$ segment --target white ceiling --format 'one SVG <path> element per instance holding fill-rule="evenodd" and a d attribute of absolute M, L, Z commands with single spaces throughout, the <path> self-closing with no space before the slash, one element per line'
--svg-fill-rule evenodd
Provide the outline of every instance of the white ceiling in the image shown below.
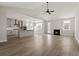
<path fill-rule="evenodd" d="M 54 12 L 50 15 L 45 13 L 46 9 L 46 3 L 44 2 L 0 2 L 0 5 L 10 7 L 14 9 L 12 10 L 16 10 L 16 11 L 26 15 L 34 17 L 45 20 L 50 20 L 54 19 L 65 18 L 74 17 L 76 12 L 76 8 L 78 3 L 76 2 L 49 2 L 49 8 L 50 10 L 54 10 L 56 12 Z"/>

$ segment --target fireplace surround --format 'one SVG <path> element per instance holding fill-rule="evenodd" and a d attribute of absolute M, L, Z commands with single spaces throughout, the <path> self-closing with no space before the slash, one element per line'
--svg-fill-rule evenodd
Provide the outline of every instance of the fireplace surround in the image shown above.
<path fill-rule="evenodd" d="M 54 35 L 60 35 L 60 29 L 54 29 Z"/>

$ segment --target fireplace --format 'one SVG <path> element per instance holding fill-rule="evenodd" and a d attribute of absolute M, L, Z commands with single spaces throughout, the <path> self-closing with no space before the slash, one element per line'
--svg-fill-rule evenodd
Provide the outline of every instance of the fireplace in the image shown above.
<path fill-rule="evenodd" d="M 54 35 L 60 35 L 60 29 L 54 29 Z"/>

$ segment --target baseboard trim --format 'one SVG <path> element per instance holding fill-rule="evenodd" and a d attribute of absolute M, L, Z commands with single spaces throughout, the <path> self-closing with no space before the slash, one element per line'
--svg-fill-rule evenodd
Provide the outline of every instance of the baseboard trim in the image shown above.
<path fill-rule="evenodd" d="M 0 43 L 3 42 L 7 42 L 7 40 L 1 40 Z"/>

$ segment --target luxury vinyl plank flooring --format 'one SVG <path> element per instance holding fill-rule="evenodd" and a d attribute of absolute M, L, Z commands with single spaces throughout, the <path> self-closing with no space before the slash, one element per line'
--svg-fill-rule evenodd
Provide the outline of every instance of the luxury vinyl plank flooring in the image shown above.
<path fill-rule="evenodd" d="M 8 41 L 3 43 L 0 43 L 0 56 L 79 56 L 79 45 L 73 37 L 67 36 L 56 36 L 48 34 L 35 34 L 32 36 L 21 38 L 17 39 L 19 38 L 8 38 Z"/>

